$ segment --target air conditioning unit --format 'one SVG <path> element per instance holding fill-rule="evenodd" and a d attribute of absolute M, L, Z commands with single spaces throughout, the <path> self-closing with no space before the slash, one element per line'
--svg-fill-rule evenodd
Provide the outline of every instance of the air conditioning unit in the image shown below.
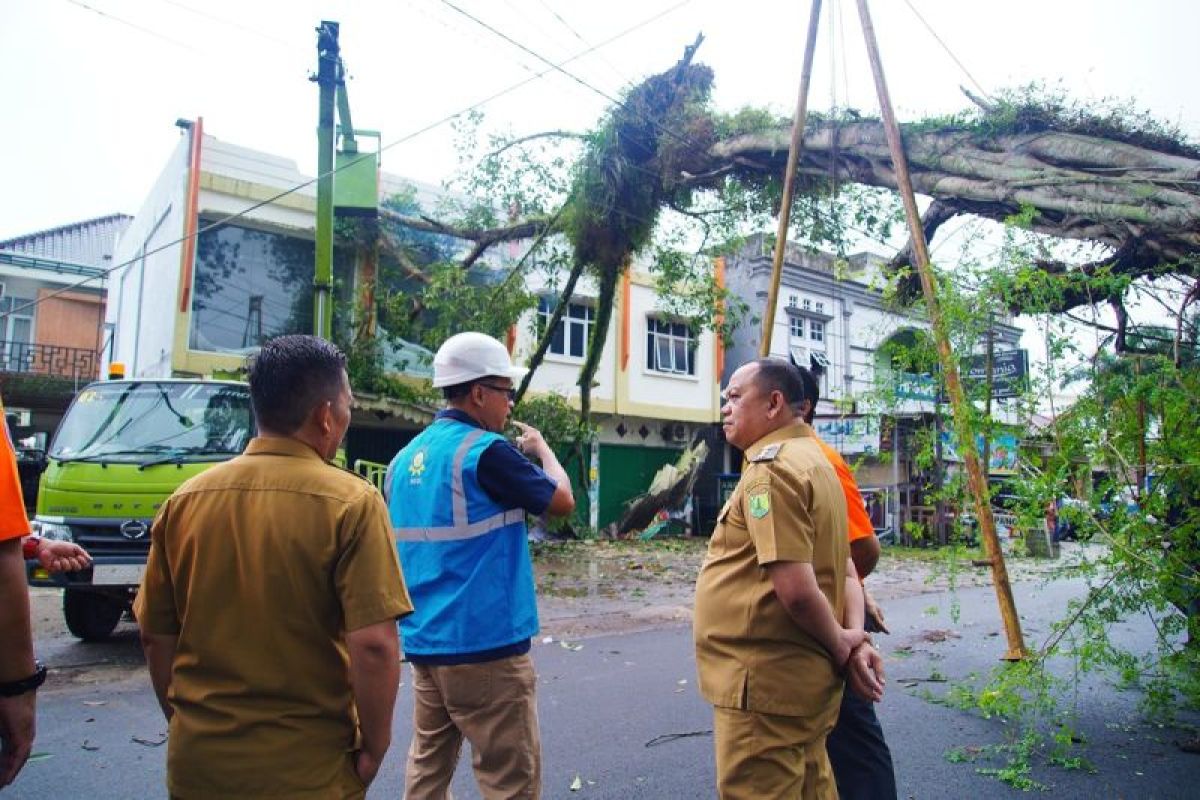
<path fill-rule="evenodd" d="M 686 442 L 688 439 L 688 431 L 685 424 L 678 422 L 668 423 L 662 428 L 661 434 L 665 442 Z"/>

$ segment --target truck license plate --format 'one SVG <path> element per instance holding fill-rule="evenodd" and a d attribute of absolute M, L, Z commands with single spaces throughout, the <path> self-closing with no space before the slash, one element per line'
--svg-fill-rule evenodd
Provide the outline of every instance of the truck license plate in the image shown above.
<path fill-rule="evenodd" d="M 142 577 L 144 566 L 135 564 L 129 565 L 94 565 L 92 584 L 97 585 L 136 585 L 140 583 Z"/>

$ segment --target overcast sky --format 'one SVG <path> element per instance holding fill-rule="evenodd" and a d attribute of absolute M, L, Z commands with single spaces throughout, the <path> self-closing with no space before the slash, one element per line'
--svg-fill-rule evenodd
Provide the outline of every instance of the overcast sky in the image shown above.
<path fill-rule="evenodd" d="M 0 194 L 0 239 L 114 212 L 135 213 L 179 137 L 175 119 L 203 116 L 206 132 L 226 141 L 294 158 L 309 175 L 315 170 L 317 87 L 307 79 L 316 64 L 314 27 L 322 18 L 340 21 L 343 56 L 352 77 L 349 92 L 355 126 L 382 130 L 384 142 L 393 142 L 546 67 L 438 0 L 339 3 L 285 0 L 0 0 L 0 109 L 0 154 L 4 189 Z M 1194 84 L 1200 5 L 1189 0 L 1045 0 L 990 3 L 943 0 L 873 0 L 872 9 L 890 86 L 901 120 L 965 107 L 959 86 L 979 84 L 988 91 L 1038 80 L 1061 84 L 1078 97 L 1130 97 L 1200 139 L 1200 94 Z M 665 11 L 664 15 L 568 67 L 588 83 L 611 96 L 626 82 L 669 67 L 699 32 L 707 37 L 697 58 L 715 68 L 717 108 L 770 104 L 786 114 L 793 109 L 809 3 L 760 0 L 607 0 L 455 0 L 456 4 L 553 61 L 568 58 Z M 826 0 L 809 108 L 826 109 L 834 102 L 873 111 L 876 105 L 855 5 L 849 0 Z M 609 101 L 567 77 L 553 73 L 483 107 L 489 125 L 524 132 L 555 128 L 587 129 L 602 115 Z M 449 128 L 444 125 L 388 149 L 382 162 L 386 171 L 438 183 L 456 165 Z"/>

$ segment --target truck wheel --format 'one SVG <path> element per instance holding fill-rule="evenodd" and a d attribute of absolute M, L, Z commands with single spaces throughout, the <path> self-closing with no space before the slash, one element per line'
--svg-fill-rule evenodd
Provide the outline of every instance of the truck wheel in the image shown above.
<path fill-rule="evenodd" d="M 108 638 L 120 620 L 125 608 L 125 603 L 103 594 L 66 588 L 63 597 L 63 611 L 67 627 L 73 635 L 86 642 L 102 641 Z"/>

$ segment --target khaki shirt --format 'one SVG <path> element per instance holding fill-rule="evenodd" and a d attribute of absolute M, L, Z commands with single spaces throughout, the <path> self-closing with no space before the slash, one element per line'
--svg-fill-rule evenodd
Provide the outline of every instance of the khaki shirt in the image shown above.
<path fill-rule="evenodd" d="M 780 561 L 811 563 L 820 587 L 839 621 L 843 616 L 845 574 L 848 555 L 846 504 L 839 481 L 809 426 L 799 422 L 765 436 L 746 450 L 748 463 L 732 497 L 721 510 L 697 584 L 694 623 L 694 637 L 701 695 L 715 706 L 812 719 L 818 728 L 835 720 L 843 682 L 824 647 L 800 629 L 777 598 L 765 566 Z"/>
<path fill-rule="evenodd" d="M 411 613 L 384 502 L 372 484 L 326 463 L 310 447 L 291 439 L 255 438 L 243 454 L 186 482 L 164 503 L 152 527 L 152 547 L 134 612 L 145 632 L 178 637 L 169 697 L 173 709 L 168 746 L 168 787 L 172 795 L 183 797 L 340 797 L 361 789 L 347 753 L 356 748 L 357 718 L 349 681 L 345 632 Z"/>

